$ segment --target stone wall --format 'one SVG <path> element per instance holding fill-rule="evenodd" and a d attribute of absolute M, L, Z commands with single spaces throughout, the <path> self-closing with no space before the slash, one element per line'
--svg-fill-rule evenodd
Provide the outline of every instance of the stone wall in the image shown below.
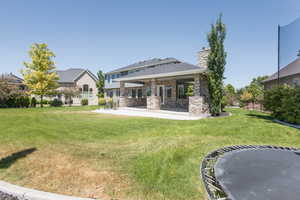
<path fill-rule="evenodd" d="M 206 105 L 204 97 L 200 96 L 193 96 L 189 97 L 189 113 L 194 116 L 197 116 L 203 114 L 207 114 L 209 113 L 209 109 L 207 103 Z"/>
<path fill-rule="evenodd" d="M 147 102 L 146 104 L 146 98 L 127 98 L 127 106 L 130 107 L 145 106 L 146 106 Z"/>
<path fill-rule="evenodd" d="M 160 97 L 156 96 L 150 96 L 148 97 L 147 98 L 147 109 L 152 110 L 160 110 Z"/>
<path fill-rule="evenodd" d="M 209 48 L 203 48 L 202 50 L 198 52 L 198 66 L 202 67 L 207 68 L 207 63 L 208 57 L 210 50 Z"/>

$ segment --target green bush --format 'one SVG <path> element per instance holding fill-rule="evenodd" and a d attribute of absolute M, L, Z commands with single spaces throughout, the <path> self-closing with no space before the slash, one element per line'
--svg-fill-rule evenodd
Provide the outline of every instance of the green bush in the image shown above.
<path fill-rule="evenodd" d="M 55 107 L 61 107 L 63 104 L 64 103 L 60 100 L 56 98 L 52 101 L 50 101 L 50 106 Z"/>
<path fill-rule="evenodd" d="M 21 96 L 12 96 L 5 100 L 6 101 L 1 102 L 1 103 L 0 107 L 3 108 L 28 108 L 30 104 L 30 100 L 28 96 L 24 95 L 19 95 Z"/>
<path fill-rule="evenodd" d="M 106 103 L 106 102 L 105 98 L 99 98 L 98 101 L 98 105 L 105 105 Z"/>
<path fill-rule="evenodd" d="M 36 107 L 37 101 L 35 97 L 32 97 L 30 103 L 30 107 Z"/>
<path fill-rule="evenodd" d="M 27 96 L 22 96 L 18 98 L 17 99 L 19 103 L 18 107 L 28 108 L 30 104 L 30 98 Z"/>
<path fill-rule="evenodd" d="M 81 102 L 82 107 L 83 106 L 88 105 L 89 101 L 88 103 L 88 99 L 82 99 Z"/>
<path fill-rule="evenodd" d="M 44 105 L 50 104 L 52 101 L 50 101 L 43 99 L 43 101 L 42 101 Z M 37 100 L 37 104 L 41 104 L 41 103 L 40 99 L 38 102 Z"/>
<path fill-rule="evenodd" d="M 287 122 L 296 124 L 300 124 L 300 88 L 293 88 L 281 86 L 282 87 L 277 87 L 273 89 L 269 90 L 265 92 L 264 101 L 264 107 L 266 110 L 270 111 L 272 116 L 277 119 Z"/>

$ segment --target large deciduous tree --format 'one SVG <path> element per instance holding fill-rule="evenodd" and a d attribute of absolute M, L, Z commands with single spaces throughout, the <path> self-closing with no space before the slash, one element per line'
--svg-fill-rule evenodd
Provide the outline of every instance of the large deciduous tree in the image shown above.
<path fill-rule="evenodd" d="M 99 70 L 97 74 L 98 80 L 97 84 L 98 92 L 98 96 L 100 97 L 104 97 L 104 86 L 105 78 L 103 73 L 102 70 Z"/>
<path fill-rule="evenodd" d="M 208 86 L 211 100 L 210 107 L 210 111 L 213 116 L 219 115 L 221 111 L 221 107 L 222 99 L 224 94 L 223 87 L 224 74 L 226 62 L 226 57 L 227 55 L 224 48 L 224 42 L 226 35 L 226 28 L 225 24 L 223 24 L 222 20 L 222 16 L 220 15 L 215 24 L 211 24 L 211 31 L 208 35 L 208 41 L 210 48 L 210 52 L 208 58 L 208 67 L 209 71 L 208 76 Z"/>
<path fill-rule="evenodd" d="M 31 62 L 24 62 L 25 68 L 22 72 L 24 78 L 24 82 L 27 86 L 29 88 L 29 92 L 40 97 L 41 103 L 41 107 L 43 107 L 43 100 L 44 96 L 50 95 L 54 93 L 58 86 L 57 79 L 58 81 L 58 76 L 55 71 L 55 64 L 53 60 L 55 54 L 48 48 L 47 44 L 38 44 L 36 43 L 31 46 L 29 53 L 30 59 L 31 57 Z"/>

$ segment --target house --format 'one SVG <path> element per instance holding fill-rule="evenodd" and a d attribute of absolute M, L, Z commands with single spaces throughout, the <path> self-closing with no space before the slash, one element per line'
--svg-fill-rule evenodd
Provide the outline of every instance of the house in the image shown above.
<path fill-rule="evenodd" d="M 12 73 L 7 74 L 6 72 L 5 74 L 1 74 L 0 76 L 0 80 L 4 80 L 7 81 L 8 84 L 18 87 L 21 90 L 25 90 L 26 88 L 26 87 L 23 83 L 23 79 L 17 76 Z"/>
<path fill-rule="evenodd" d="M 288 85 L 292 87 L 299 86 L 300 86 L 300 58 L 298 58 L 286 66 L 282 68 L 279 72 L 279 83 L 278 80 L 278 74 L 277 72 L 272 75 L 267 79 L 263 82 L 264 86 L 264 87 L 266 90 L 270 89 L 275 86 L 279 85 Z"/>
<path fill-rule="evenodd" d="M 89 106 L 90 105 L 97 105 L 98 103 L 98 90 L 96 85 L 98 80 L 96 76 L 91 72 L 89 70 L 78 68 L 69 68 L 71 69 L 64 70 L 60 70 L 56 71 L 59 77 L 58 84 L 59 82 L 59 86 L 58 90 L 62 90 L 66 88 L 72 88 L 77 89 L 81 92 L 80 93 L 77 97 L 72 97 L 72 101 L 74 105 L 80 105 L 82 99 L 88 99 Z M 57 97 L 65 103 L 67 104 L 66 99 L 62 94 Z"/>
<path fill-rule="evenodd" d="M 207 69 L 207 57 L 210 49 L 203 49 L 198 54 L 199 64 L 195 65 L 180 61 L 178 59 L 172 58 L 159 59 L 157 58 L 136 63 L 111 71 L 105 74 L 105 98 L 111 97 L 118 102 L 119 107 L 143 107 L 152 110 L 158 110 L 163 109 L 165 110 L 188 111 L 193 115 L 198 115 L 209 112 L 209 97 L 207 79 L 206 75 Z M 189 87 L 193 87 L 193 95 L 188 97 L 187 92 Z"/>

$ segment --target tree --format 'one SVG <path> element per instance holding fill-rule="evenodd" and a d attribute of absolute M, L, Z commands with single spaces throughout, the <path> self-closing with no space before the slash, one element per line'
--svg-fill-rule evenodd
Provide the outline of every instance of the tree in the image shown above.
<path fill-rule="evenodd" d="M 65 99 L 69 106 L 71 106 L 73 102 L 72 99 L 72 98 L 80 95 L 80 92 L 78 88 L 76 87 L 67 87 L 69 88 L 65 88 L 61 90 L 61 94 L 64 95 Z"/>
<path fill-rule="evenodd" d="M 98 92 L 98 96 L 100 97 L 104 97 L 104 86 L 105 78 L 103 73 L 102 70 L 99 70 L 97 74 L 98 80 L 97 84 Z"/>
<path fill-rule="evenodd" d="M 3 107 L 28 107 L 27 102 L 24 101 L 29 101 L 29 98 L 25 92 L 25 91 L 19 89 L 16 85 L 12 84 L 9 84 L 9 80 L 5 78 L 0 78 L 0 108 Z"/>
<path fill-rule="evenodd" d="M 56 55 L 48 48 L 47 44 L 38 44 L 36 43 L 31 46 L 30 52 L 29 50 L 29 55 L 31 59 L 31 63 L 24 62 L 25 68 L 22 72 L 24 78 L 24 82 L 29 89 L 30 94 L 33 94 L 39 96 L 41 101 L 41 107 L 43 107 L 43 97 L 47 95 L 51 95 L 57 89 L 58 85 L 57 80 L 58 80 L 58 76 L 54 70 L 55 66 L 53 59 Z"/>
<path fill-rule="evenodd" d="M 226 105 L 231 105 L 232 107 L 237 99 L 235 89 L 233 85 L 229 84 L 227 84 L 224 89 L 225 97 L 224 95 L 224 100 Z"/>
<path fill-rule="evenodd" d="M 240 98 L 241 98 L 241 101 L 245 103 L 247 103 L 251 102 L 252 98 L 253 98 L 251 93 L 247 92 L 249 91 L 244 91 Z"/>
<path fill-rule="evenodd" d="M 211 24 L 211 31 L 208 35 L 208 41 L 210 48 L 210 52 L 208 58 L 208 67 L 209 71 L 208 76 L 208 87 L 210 95 L 211 100 L 210 111 L 213 116 L 219 115 L 221 111 L 221 106 L 223 95 L 224 95 L 223 88 L 224 73 L 226 62 L 226 57 L 227 55 L 224 49 L 224 42 L 226 35 L 226 29 L 225 24 L 222 23 L 222 16 L 220 15 L 215 24 Z"/>
<path fill-rule="evenodd" d="M 261 89 L 258 85 L 259 84 L 254 83 L 250 84 L 250 85 L 247 90 L 248 93 L 250 93 L 252 97 L 251 100 L 253 107 L 254 110 L 254 104 L 258 103 L 258 99 L 260 99 L 260 95 L 261 96 L 263 95 L 263 91 Z"/>
<path fill-rule="evenodd" d="M 250 84 L 254 83 L 258 85 L 259 87 L 263 88 L 263 81 L 267 79 L 269 76 L 265 75 L 266 76 L 258 76 L 257 78 L 253 78 Z"/>

